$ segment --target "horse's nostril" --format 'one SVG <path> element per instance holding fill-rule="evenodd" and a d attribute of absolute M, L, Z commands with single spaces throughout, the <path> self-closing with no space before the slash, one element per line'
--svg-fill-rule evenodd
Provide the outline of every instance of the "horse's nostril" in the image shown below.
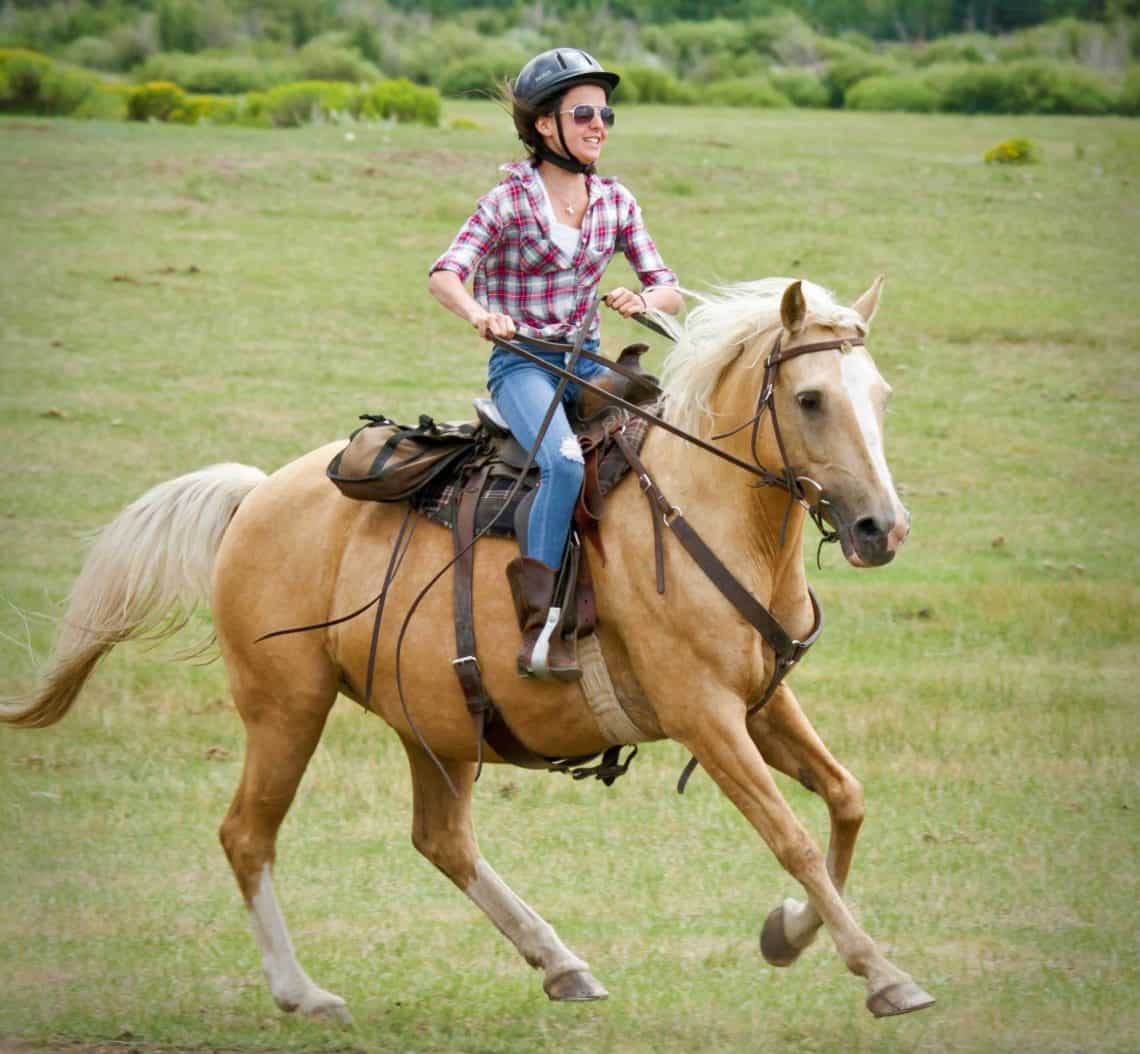
<path fill-rule="evenodd" d="M 879 526 L 873 517 L 863 517 L 856 522 L 854 526 L 854 532 L 860 538 L 866 541 L 873 541 L 879 539 L 884 533 Z"/>

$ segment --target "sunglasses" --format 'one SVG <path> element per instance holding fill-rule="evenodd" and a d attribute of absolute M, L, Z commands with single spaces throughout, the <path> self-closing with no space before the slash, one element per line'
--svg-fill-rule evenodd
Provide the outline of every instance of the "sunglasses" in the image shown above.
<path fill-rule="evenodd" d="M 615 113 L 612 107 L 608 106 L 597 107 L 586 104 L 578 104 L 571 109 L 556 112 L 571 114 L 576 125 L 583 126 L 590 124 L 596 113 L 606 127 L 613 127 L 615 119 Z"/>

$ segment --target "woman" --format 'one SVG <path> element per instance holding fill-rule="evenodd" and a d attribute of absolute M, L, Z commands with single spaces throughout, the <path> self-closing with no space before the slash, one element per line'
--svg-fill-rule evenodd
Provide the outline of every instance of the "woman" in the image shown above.
<path fill-rule="evenodd" d="M 627 256 L 643 287 L 637 292 L 619 286 L 609 291 L 602 301 L 625 318 L 652 308 L 676 314 L 681 302 L 675 274 L 666 267 L 644 227 L 635 197 L 617 181 L 595 175 L 595 167 L 615 118 L 608 99 L 619 79 L 583 50 L 559 48 L 538 55 L 523 67 L 508 93 L 516 130 L 528 153 L 527 160 L 502 166 L 507 176 L 482 199 L 449 248 L 432 266 L 428 288 L 440 303 L 472 325 L 483 339 L 573 341 L 594 302 L 604 269 L 619 249 Z M 557 632 L 560 611 L 552 606 L 558 574 L 583 473 L 582 456 L 564 410 L 578 393 L 570 384 L 536 452 L 541 482 L 528 519 L 524 554 L 506 569 L 523 637 L 517 664 L 522 674 L 570 681 L 582 675 L 575 657 Z M 493 400 L 522 446 L 532 447 L 559 379 L 500 345 L 490 356 L 488 384 Z M 606 368 L 584 359 L 575 366 L 576 375 L 588 380 Z M 582 346 L 592 352 L 599 348 L 596 316 Z M 533 349 L 555 365 L 564 366 L 562 354 Z M 473 296 L 464 285 L 473 274 Z"/>

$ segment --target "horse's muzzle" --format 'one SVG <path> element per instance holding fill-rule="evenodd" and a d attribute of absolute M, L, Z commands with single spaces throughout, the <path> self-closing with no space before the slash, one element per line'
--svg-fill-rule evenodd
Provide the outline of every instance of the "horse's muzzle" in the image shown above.
<path fill-rule="evenodd" d="M 870 515 L 863 516 L 850 523 L 844 523 L 838 530 L 840 543 L 845 557 L 854 567 L 879 567 L 891 562 L 908 535 L 910 519 L 908 512 L 900 507 L 898 515 L 889 519 Z"/>

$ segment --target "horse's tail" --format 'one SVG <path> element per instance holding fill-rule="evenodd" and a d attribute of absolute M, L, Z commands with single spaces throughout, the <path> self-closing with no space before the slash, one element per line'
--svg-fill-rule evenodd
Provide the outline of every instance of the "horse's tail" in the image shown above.
<path fill-rule="evenodd" d="M 73 587 L 55 647 L 39 673 L 37 686 L 25 696 L 0 704 L 0 722 L 23 727 L 45 727 L 58 721 L 68 712 L 97 661 L 117 643 L 130 639 L 167 637 L 185 624 L 198 604 L 208 600 L 212 568 L 223 536 L 240 503 L 266 476 L 259 469 L 235 463 L 217 464 L 157 485 L 124 510 L 98 534 Z"/>

